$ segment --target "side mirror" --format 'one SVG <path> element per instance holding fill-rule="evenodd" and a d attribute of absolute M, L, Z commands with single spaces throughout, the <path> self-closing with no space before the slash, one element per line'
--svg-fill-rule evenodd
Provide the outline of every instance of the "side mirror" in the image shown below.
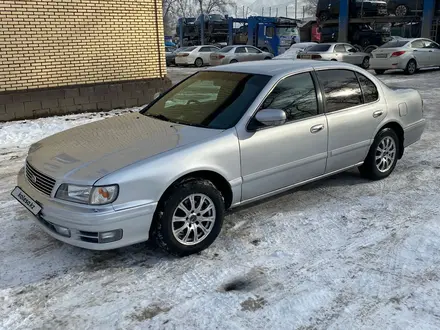
<path fill-rule="evenodd" d="M 284 110 L 276 109 L 265 109 L 258 111 L 255 117 L 256 120 L 266 126 L 278 126 L 282 125 L 286 122 L 287 118 L 286 114 Z"/>

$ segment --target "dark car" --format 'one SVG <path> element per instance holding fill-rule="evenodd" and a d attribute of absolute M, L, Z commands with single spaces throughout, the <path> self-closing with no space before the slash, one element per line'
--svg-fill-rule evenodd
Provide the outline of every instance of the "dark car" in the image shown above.
<path fill-rule="evenodd" d="M 378 0 L 349 0 L 350 10 L 350 16 L 353 17 L 376 16 L 384 16 L 388 14 L 386 1 Z M 317 7 L 316 16 L 320 21 L 324 21 L 333 18 L 338 18 L 340 9 L 340 0 L 319 0 Z"/>
<path fill-rule="evenodd" d="M 349 24 L 348 35 L 348 40 L 351 44 L 356 45 L 360 45 L 364 51 L 368 46 L 373 45 L 379 46 L 385 43 L 390 39 L 389 32 L 378 31 L 373 29 L 370 25 L 366 24 Z M 333 25 L 326 25 L 320 29 L 320 42 L 325 42 L 325 43 L 338 41 L 338 33 L 339 29 L 337 24 Z"/>
<path fill-rule="evenodd" d="M 388 11 L 391 14 L 402 17 L 404 16 L 422 14 L 423 10 L 423 6 L 424 0 L 389 0 L 387 5 Z M 440 1 L 436 1 L 436 12 L 440 12 Z"/>
<path fill-rule="evenodd" d="M 175 61 L 176 53 L 183 50 L 186 47 L 179 48 L 165 46 L 166 61 L 166 65 L 168 66 L 172 65 L 176 65 Z"/>

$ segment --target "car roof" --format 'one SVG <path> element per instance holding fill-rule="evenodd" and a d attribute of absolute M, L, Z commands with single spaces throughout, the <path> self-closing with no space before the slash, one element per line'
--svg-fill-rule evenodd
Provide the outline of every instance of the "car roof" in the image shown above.
<path fill-rule="evenodd" d="M 262 61 L 257 61 L 245 62 L 230 64 L 209 68 L 206 71 L 227 72 L 234 72 L 256 74 L 274 76 L 302 71 L 306 69 L 323 67 L 336 68 L 341 68 L 354 69 L 356 66 L 342 62 L 330 61 L 299 60 L 295 61 L 289 60 L 277 60 L 275 61 L 269 60 Z"/>

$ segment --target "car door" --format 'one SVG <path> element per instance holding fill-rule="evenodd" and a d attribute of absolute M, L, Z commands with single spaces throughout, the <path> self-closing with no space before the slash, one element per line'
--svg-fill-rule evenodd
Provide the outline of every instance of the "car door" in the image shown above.
<path fill-rule="evenodd" d="M 347 50 L 346 49 L 343 44 L 336 44 L 334 47 L 334 54 L 337 61 L 346 62 L 350 63 L 350 59 L 349 59 Z"/>
<path fill-rule="evenodd" d="M 424 40 L 425 49 L 428 49 L 429 55 L 429 66 L 440 66 L 440 45 L 431 40 L 427 39 Z"/>
<path fill-rule="evenodd" d="M 417 66 L 420 67 L 424 67 L 429 66 L 429 60 L 430 54 L 428 49 L 424 48 L 426 46 L 425 45 L 422 39 L 417 39 L 411 43 L 411 48 L 413 51 L 413 55 L 417 62 Z"/>
<path fill-rule="evenodd" d="M 261 50 L 258 49 L 254 47 L 248 46 L 246 48 L 248 55 L 250 61 L 261 60 L 265 59 L 264 58 L 264 55 Z"/>
<path fill-rule="evenodd" d="M 347 55 L 346 55 L 348 60 L 347 62 L 352 64 L 359 65 L 361 64 L 363 60 L 363 56 L 362 53 L 358 52 L 358 50 L 351 45 L 349 44 L 344 44 L 344 47 L 347 53 Z"/>
<path fill-rule="evenodd" d="M 249 59 L 249 54 L 248 54 L 245 46 L 239 46 L 241 47 L 237 47 L 235 50 L 234 58 L 239 62 L 241 62 L 248 61 Z"/>
<path fill-rule="evenodd" d="M 327 124 L 325 115 L 320 111 L 314 81 L 310 72 L 306 72 L 285 77 L 279 81 L 262 103 L 259 109 L 281 109 L 286 112 L 287 120 L 285 124 L 279 126 L 267 127 L 252 119 L 246 129 L 238 129 L 241 154 L 242 176 L 242 200 L 248 200 L 295 184 L 324 174 L 327 155 Z"/>
<path fill-rule="evenodd" d="M 203 59 L 203 63 L 209 63 L 210 59 L 211 49 L 211 47 L 207 46 L 200 48 L 198 56 Z"/>
<path fill-rule="evenodd" d="M 327 162 L 326 173 L 330 173 L 350 167 L 363 161 L 368 153 L 369 147 L 374 137 L 374 133 L 381 121 L 385 118 L 387 110 L 387 106 L 384 98 L 380 96 L 379 89 L 373 81 L 365 75 L 358 72 L 346 69 L 325 69 L 317 71 L 317 76 L 324 94 L 325 108 L 328 125 L 329 134 L 328 145 L 328 158 Z"/>

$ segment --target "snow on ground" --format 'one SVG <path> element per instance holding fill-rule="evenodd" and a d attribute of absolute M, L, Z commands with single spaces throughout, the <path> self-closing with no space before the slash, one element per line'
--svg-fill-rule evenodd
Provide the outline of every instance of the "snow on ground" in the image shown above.
<path fill-rule="evenodd" d="M 382 79 L 392 85 L 418 88 L 425 101 L 428 125 L 422 141 L 406 150 L 394 173 L 385 181 L 371 182 L 361 179 L 356 171 L 347 172 L 235 211 L 227 216 L 223 231 L 212 247 L 200 255 L 179 259 L 168 256 L 147 243 L 108 252 L 87 251 L 58 242 L 40 231 L 27 212 L 8 195 L 15 185 L 15 175 L 23 164 L 28 145 L 42 137 L 73 126 L 106 117 L 100 114 L 86 114 L 0 124 L 0 329 L 11 329 L 303 329 L 440 329 L 440 214 L 438 207 L 440 192 L 440 109 L 439 71 L 427 71 L 409 78 L 401 74 L 385 74 Z"/>

